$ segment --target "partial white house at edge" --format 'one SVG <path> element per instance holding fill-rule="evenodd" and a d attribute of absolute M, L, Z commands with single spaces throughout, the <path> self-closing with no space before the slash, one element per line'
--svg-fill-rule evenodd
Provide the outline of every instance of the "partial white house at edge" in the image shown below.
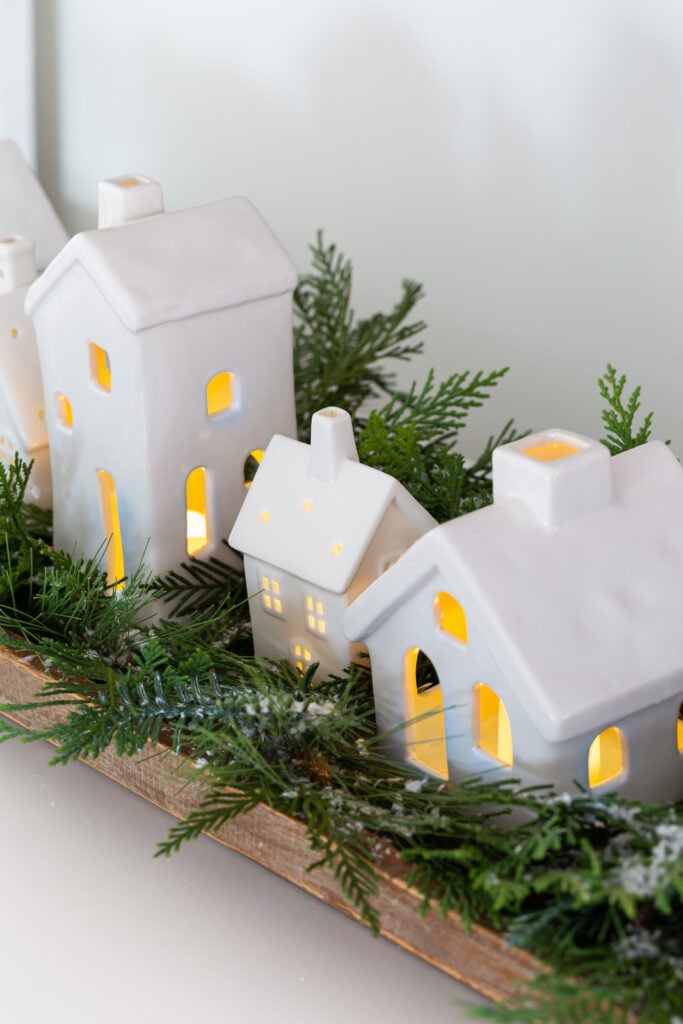
<path fill-rule="evenodd" d="M 343 631 L 345 607 L 424 533 L 435 525 L 433 518 L 393 477 L 359 463 L 349 413 L 330 407 L 313 415 L 310 445 L 280 436 L 272 438 L 229 539 L 232 546 L 244 553 L 244 565 L 256 654 L 273 659 L 286 659 L 303 672 L 313 663 L 320 663 L 316 679 L 339 673 L 358 655 L 359 645 L 350 644 Z"/>
<path fill-rule="evenodd" d="M 137 174 L 100 184 L 100 227 L 73 237 L 28 293 L 26 309 L 35 321 L 43 375 L 53 477 L 55 545 L 93 557 L 109 539 L 106 566 L 110 583 L 132 573 L 142 561 L 154 572 L 168 571 L 191 555 L 233 558 L 221 541 L 229 533 L 245 494 L 245 466 L 257 459 L 273 433 L 295 433 L 292 355 L 291 299 L 297 276 L 293 264 L 253 205 L 239 196 L 200 207 L 165 214 L 160 184 Z"/>
<path fill-rule="evenodd" d="M 426 717 L 392 734 L 385 742 L 391 755 L 445 778 L 489 771 L 491 778 L 511 776 L 529 783 L 550 782 L 569 792 L 575 781 L 596 792 L 616 791 L 636 800 L 675 801 L 683 796 L 683 549 L 683 468 L 665 445 L 657 441 L 612 458 L 598 442 L 562 431 L 550 431 L 500 448 L 494 454 L 494 504 L 431 530 L 349 607 L 344 622 L 349 637 L 369 647 L 379 732 L 389 731 L 426 712 Z"/>
<path fill-rule="evenodd" d="M 16 235 L 8 235 L 0 239 L 0 460 L 6 467 L 13 463 L 17 452 L 26 463 L 34 461 L 25 500 L 50 508 L 52 498 L 48 441 L 39 358 L 33 324 L 24 311 L 25 298 L 29 287 L 36 277 L 35 246 L 33 242 Z"/>

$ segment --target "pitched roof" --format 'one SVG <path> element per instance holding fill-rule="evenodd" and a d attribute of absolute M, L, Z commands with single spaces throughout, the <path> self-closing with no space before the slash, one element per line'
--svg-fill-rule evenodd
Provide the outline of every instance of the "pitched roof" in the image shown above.
<path fill-rule="evenodd" d="M 297 279 L 295 267 L 256 208 L 245 197 L 232 197 L 199 207 L 147 217 L 116 227 L 86 231 L 73 238 L 31 289 L 26 304 L 30 316 L 74 263 L 81 264 L 126 327 L 133 333 L 160 324 L 294 290 Z"/>
<path fill-rule="evenodd" d="M 28 454 L 48 445 L 48 439 L 44 413 L 44 403 L 41 373 L 33 325 L 24 314 L 23 307 L 27 287 L 20 287 L 0 295 L 0 392 L 25 451 Z"/>
<path fill-rule="evenodd" d="M 435 521 L 424 509 L 393 477 L 360 463 L 351 457 L 338 458 L 327 480 L 311 473 L 312 453 L 319 454 L 313 446 L 277 434 L 272 439 L 251 485 L 230 537 L 230 544 L 238 550 L 335 593 L 344 593 L 351 583 L 370 544 L 390 505 L 394 503 L 420 531 L 430 530 Z"/>
<path fill-rule="evenodd" d="M 683 467 L 663 443 L 654 442 L 611 458 L 613 501 L 609 506 L 573 520 L 556 529 L 544 529 L 524 502 L 510 494 L 488 507 L 438 527 L 422 538 L 347 609 L 345 624 L 350 639 L 367 638 L 429 576 L 441 571 L 476 622 L 485 642 L 547 740 L 563 740 L 683 692 Z"/>
<path fill-rule="evenodd" d="M 40 183 L 12 139 L 0 140 L 0 238 L 15 235 L 26 237 L 36 242 L 36 259 L 38 268 L 43 269 L 65 244 L 68 237 Z"/>

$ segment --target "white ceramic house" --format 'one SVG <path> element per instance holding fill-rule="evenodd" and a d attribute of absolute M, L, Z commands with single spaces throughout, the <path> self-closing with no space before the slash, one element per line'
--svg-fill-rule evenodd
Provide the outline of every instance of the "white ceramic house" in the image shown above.
<path fill-rule="evenodd" d="M 406 550 L 417 538 L 435 525 L 432 517 L 393 477 L 359 463 L 350 415 L 341 409 L 327 408 L 313 416 L 310 445 L 280 436 L 272 438 L 229 539 L 232 546 L 244 553 L 244 564 L 256 654 L 274 659 L 286 659 L 304 672 L 312 663 L 319 662 L 318 679 L 341 672 L 358 654 L 359 645 L 350 644 L 342 629 L 345 607 Z"/>
<path fill-rule="evenodd" d="M 16 235 L 6 235 L 0 241 L 0 461 L 9 467 L 17 453 L 27 462 L 34 461 L 26 496 L 27 500 L 45 507 L 50 507 L 52 499 L 48 441 L 40 367 L 33 324 L 24 311 L 24 302 L 29 286 L 36 278 L 35 247 L 33 242 Z"/>
<path fill-rule="evenodd" d="M 55 545 L 93 557 L 107 541 L 106 566 L 110 583 L 135 570 L 143 558 L 147 569 L 163 573 L 192 556 L 227 555 L 220 539 L 227 537 L 245 494 L 245 466 L 257 459 L 274 432 L 295 433 L 292 355 L 291 300 L 297 277 L 294 266 L 257 210 L 242 196 L 191 209 L 165 214 L 160 184 L 137 174 L 100 183 L 99 228 L 74 236 L 28 293 L 26 308 L 35 321 L 43 375 L 53 478 Z"/>
<path fill-rule="evenodd" d="M 494 778 L 509 775 L 528 783 L 549 782 L 568 792 L 575 781 L 597 792 L 617 791 L 632 799 L 670 801 L 683 798 L 683 732 L 679 718 L 683 694 L 683 468 L 665 445 L 657 441 L 611 458 L 602 444 L 555 429 L 499 448 L 494 454 L 494 504 L 430 531 L 349 607 L 344 621 L 349 638 L 367 643 L 371 659 L 378 728 L 383 733 L 412 722 L 385 739 L 390 753 L 446 779 L 489 770 Z"/>

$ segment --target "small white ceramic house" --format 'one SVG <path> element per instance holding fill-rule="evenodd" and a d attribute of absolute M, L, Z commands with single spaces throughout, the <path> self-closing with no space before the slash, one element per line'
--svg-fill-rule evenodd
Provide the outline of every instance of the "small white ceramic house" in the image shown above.
<path fill-rule="evenodd" d="M 33 324 L 24 311 L 25 295 L 36 276 L 35 247 L 33 241 L 14 235 L 9 235 L 0 239 L 0 460 L 6 467 L 12 463 L 17 453 L 27 462 L 34 461 L 25 499 L 43 507 L 50 507 L 52 499 L 48 442 L 40 367 Z"/>
<path fill-rule="evenodd" d="M 278 660 L 285 659 L 304 672 L 313 663 L 319 663 L 317 679 L 340 673 L 358 654 L 360 645 L 351 645 L 342 630 L 345 607 L 432 525 L 435 521 L 395 479 L 384 473 L 359 463 L 350 415 L 341 409 L 327 408 L 313 415 L 310 445 L 277 435 L 271 441 L 230 536 L 230 543 L 243 554 L 256 654 Z"/>
<path fill-rule="evenodd" d="M 564 431 L 552 430 L 496 449 L 493 462 L 494 504 L 438 527 L 427 534 L 350 606 L 344 621 L 349 638 L 367 643 L 370 653 L 379 732 L 384 733 L 410 722 L 385 740 L 390 753 L 444 779 L 488 771 L 495 777 L 516 777 L 527 783 L 548 782 L 570 792 L 575 781 L 597 793 L 616 791 L 632 799 L 670 801 L 683 798 L 683 733 L 679 718 L 683 693 L 683 468 L 665 445 L 656 441 L 612 458 L 600 443 Z"/>
<path fill-rule="evenodd" d="M 43 375 L 53 477 L 55 545 L 93 557 L 109 538 L 105 563 L 111 584 L 134 571 L 144 558 L 146 568 L 161 574 L 189 557 L 225 556 L 227 550 L 220 540 L 228 535 L 245 494 L 245 466 L 257 459 L 274 432 L 295 433 L 292 355 L 291 300 L 296 281 L 295 267 L 251 202 L 240 196 L 177 212 L 165 213 L 160 184 L 142 175 L 131 175 L 100 183 L 100 227 L 73 237 L 28 293 L 26 309 L 35 321 Z"/>

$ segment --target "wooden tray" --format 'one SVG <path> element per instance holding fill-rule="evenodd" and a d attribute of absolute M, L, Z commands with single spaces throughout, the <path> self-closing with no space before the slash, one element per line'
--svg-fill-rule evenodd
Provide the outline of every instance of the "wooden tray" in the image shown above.
<path fill-rule="evenodd" d="M 519 983 L 536 975 L 542 966 L 524 951 L 507 947 L 500 935 L 477 925 L 468 932 L 458 915 L 451 913 L 443 920 L 435 909 L 421 918 L 419 911 L 421 896 L 406 886 L 407 867 L 391 849 L 378 863 L 380 882 L 376 904 L 381 916 L 382 934 L 444 972 L 495 1001 L 508 997 Z M 306 869 L 314 858 L 307 844 L 303 824 L 262 805 L 221 829 L 211 837 L 242 854 L 347 915 L 358 917 L 341 896 L 337 881 L 327 868 Z M 85 762 L 121 785 L 178 818 L 185 816 L 199 801 L 200 785 L 174 775 L 178 760 L 166 750 L 147 748 L 133 758 L 119 758 L 109 749 L 95 761 Z M 21 658 L 14 652 L 0 645 L 0 703 L 23 703 L 31 701 L 40 691 L 47 677 L 32 661 Z M 46 707 L 7 716 L 24 727 L 43 727 L 67 715 L 69 709 Z"/>

